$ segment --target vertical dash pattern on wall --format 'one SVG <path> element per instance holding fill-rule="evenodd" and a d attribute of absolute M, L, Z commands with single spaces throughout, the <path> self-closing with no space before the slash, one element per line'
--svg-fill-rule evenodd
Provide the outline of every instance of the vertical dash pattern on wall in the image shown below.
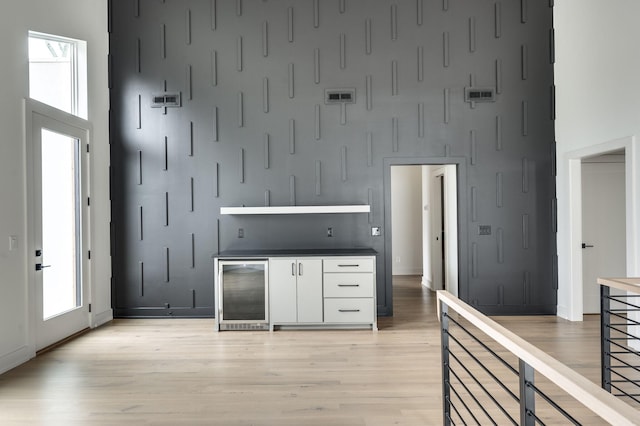
<path fill-rule="evenodd" d="M 263 57 L 267 57 L 268 55 L 268 22 L 264 20 L 262 27 L 262 53 Z"/>
<path fill-rule="evenodd" d="M 472 222 L 477 222 L 477 187 L 473 186 L 475 187 L 471 187 L 471 218 Z"/>
<path fill-rule="evenodd" d="M 527 44 L 523 44 L 521 47 L 521 76 L 522 80 L 527 80 L 528 78 L 528 48 Z"/>
<path fill-rule="evenodd" d="M 471 267 L 472 277 L 477 278 L 478 276 L 478 249 L 477 244 L 478 243 L 474 242 L 472 244 L 472 248 L 471 253 L 472 251 Z"/>
<path fill-rule="evenodd" d="M 527 214 L 523 214 L 522 219 L 522 241 L 523 249 L 529 249 L 529 215 Z"/>
<path fill-rule="evenodd" d="M 236 14 L 238 17 L 242 16 L 243 11 L 243 7 L 242 0 L 236 0 Z"/>
<path fill-rule="evenodd" d="M 398 5 L 395 4 L 391 5 L 390 17 L 391 19 L 391 40 L 395 41 L 397 38 L 398 23 L 397 20 L 397 6 Z"/>
<path fill-rule="evenodd" d="M 192 80 L 192 65 L 187 65 L 186 70 L 186 77 L 185 86 L 187 94 L 187 98 L 188 100 L 192 100 L 193 99 Z"/>
<path fill-rule="evenodd" d="M 555 64 L 555 31 L 552 27 L 549 31 L 549 56 L 550 64 Z"/>
<path fill-rule="evenodd" d="M 314 82 L 315 84 L 319 84 L 320 80 L 320 49 L 315 47 L 314 52 Z"/>
<path fill-rule="evenodd" d="M 346 65 L 346 34 L 342 32 L 339 36 L 339 43 L 340 65 L 340 69 L 345 69 Z"/>
<path fill-rule="evenodd" d="M 551 211 L 551 215 L 552 230 L 553 232 L 557 232 L 557 197 L 556 199 L 555 197 L 551 199 L 550 207 Z"/>
<path fill-rule="evenodd" d="M 372 51 L 372 34 L 371 23 L 372 25 L 371 19 L 366 19 L 365 22 L 365 54 L 370 55 Z"/>
<path fill-rule="evenodd" d="M 289 180 L 290 200 L 290 205 L 295 207 L 296 203 L 296 196 L 295 191 L 296 193 L 295 177 L 294 175 L 290 175 Z"/>
<path fill-rule="evenodd" d="M 213 196 L 216 198 L 220 197 L 219 196 L 219 174 L 220 164 L 216 162 L 214 166 L 213 181 Z"/>
<path fill-rule="evenodd" d="M 245 183 L 245 153 L 243 148 L 242 147 L 239 151 L 239 182 L 241 183 Z"/>
<path fill-rule="evenodd" d="M 524 193 L 528 193 L 529 191 L 529 161 L 526 157 L 522 159 L 522 192 Z"/>
<path fill-rule="evenodd" d="M 216 87 L 218 83 L 217 62 L 217 51 L 212 49 L 211 54 L 211 82 L 212 86 Z"/>
<path fill-rule="evenodd" d="M 528 4 L 527 0 L 521 0 L 521 22 L 523 23 L 527 23 L 528 17 Z"/>
<path fill-rule="evenodd" d="M 555 85 L 551 85 L 553 86 L 550 86 L 550 119 L 555 121 L 556 117 L 556 89 Z"/>
<path fill-rule="evenodd" d="M 216 244 L 216 253 L 219 253 L 220 251 L 220 219 L 216 219 L 216 238 L 215 236 Z"/>
<path fill-rule="evenodd" d="M 423 138 L 424 136 L 425 125 L 424 120 L 424 103 L 420 102 L 422 103 L 418 103 L 418 137 Z"/>
<path fill-rule="evenodd" d="M 344 103 L 340 103 L 340 123 L 341 125 L 345 125 L 346 123 L 346 104 Z"/>
<path fill-rule="evenodd" d="M 392 120 L 392 151 L 396 153 L 399 149 L 398 119 L 397 117 L 393 117 Z"/>
<path fill-rule="evenodd" d="M 526 305 L 531 303 L 530 284 L 531 279 L 529 271 L 524 271 L 523 274 L 523 304 Z"/>
<path fill-rule="evenodd" d="M 289 7 L 287 10 L 288 34 L 288 41 L 293 43 L 294 39 L 294 11 L 293 7 Z"/>
<path fill-rule="evenodd" d="M 314 135 L 316 140 L 320 140 L 321 136 L 321 123 L 320 108 L 320 104 L 316 104 L 315 107 L 315 135 Z"/>
<path fill-rule="evenodd" d="M 443 116 L 445 124 L 449 123 L 450 119 L 450 89 L 446 88 L 443 93 L 444 97 L 444 112 Z"/>
<path fill-rule="evenodd" d="M 470 130 L 469 134 L 470 146 L 470 164 L 472 165 L 476 165 L 477 159 L 477 147 L 476 134 L 475 130 Z"/>
<path fill-rule="evenodd" d="M 193 270 L 195 267 L 195 260 L 196 256 L 195 249 L 195 234 L 193 233 L 190 234 L 191 256 L 191 264 L 190 266 Z"/>
<path fill-rule="evenodd" d="M 443 11 L 448 11 L 449 7 L 449 1 L 447 0 L 442 0 L 442 7 Z"/>
<path fill-rule="evenodd" d="M 142 95 L 139 94 L 137 98 L 137 121 L 136 128 L 141 130 L 142 126 Z"/>
<path fill-rule="evenodd" d="M 344 146 L 341 149 L 341 178 L 343 182 L 347 181 L 347 148 L 348 147 Z"/>
<path fill-rule="evenodd" d="M 188 149 L 188 156 L 194 156 L 194 125 L 193 121 L 189 121 L 189 133 L 188 140 L 189 144 Z"/>
<path fill-rule="evenodd" d="M 238 127 L 243 127 L 244 125 L 244 113 L 243 96 L 243 92 L 238 92 L 237 99 L 237 103 Z"/>
<path fill-rule="evenodd" d="M 294 67 L 294 63 L 289 63 L 288 66 L 288 98 L 293 99 L 295 95 L 295 82 Z"/>
<path fill-rule="evenodd" d="M 170 252 L 169 247 L 164 247 L 164 254 L 163 259 L 165 267 L 164 270 L 164 282 L 170 282 Z"/>
<path fill-rule="evenodd" d="M 169 156 L 168 149 L 168 138 L 166 135 L 164 138 L 164 159 L 163 170 L 166 171 L 168 170 L 168 160 Z"/>
<path fill-rule="evenodd" d="M 499 94 L 502 92 L 502 60 L 500 59 L 496 59 L 495 64 L 495 75 L 496 93 Z"/>
<path fill-rule="evenodd" d="M 496 175 L 496 207 L 500 208 L 503 207 L 503 172 L 497 172 Z"/>
<path fill-rule="evenodd" d="M 366 136 L 367 152 L 367 165 L 368 167 L 372 167 L 373 163 L 373 136 L 372 132 L 367 132 Z"/>
<path fill-rule="evenodd" d="M 416 13 L 417 25 L 420 26 L 423 24 L 423 0 L 416 0 Z"/>
<path fill-rule="evenodd" d="M 133 16 L 137 18 L 140 17 L 140 0 L 134 0 L 133 5 Z"/>
<path fill-rule="evenodd" d="M 343 14 L 344 12 L 345 14 L 346 6 L 346 0 L 339 0 L 339 13 Z"/>
<path fill-rule="evenodd" d="M 136 39 L 135 52 L 134 51 L 135 56 L 134 60 L 135 62 L 135 69 L 137 73 L 141 73 L 141 40 L 142 39 L 138 38 Z"/>
<path fill-rule="evenodd" d="M 320 9 L 319 6 L 319 0 L 313 0 L 313 24 L 314 28 L 318 28 L 320 23 L 319 20 Z"/>
<path fill-rule="evenodd" d="M 497 262 L 500 263 L 504 263 L 504 243 L 503 230 L 502 228 L 498 228 L 496 232 L 497 252 Z"/>
<path fill-rule="evenodd" d="M 217 0 L 210 0 L 210 20 L 211 28 L 212 30 L 216 30 L 217 26 Z"/>
<path fill-rule="evenodd" d="M 264 197 L 264 206 L 270 206 L 270 190 L 265 190 Z"/>
<path fill-rule="evenodd" d="M 551 141 L 553 142 L 550 142 L 550 153 L 551 171 L 551 175 L 555 177 L 556 175 L 557 177 L 557 165 L 556 146 L 557 146 L 555 141 Z"/>
<path fill-rule="evenodd" d="M 495 119 L 495 133 L 496 147 L 496 151 L 501 151 L 503 148 L 502 127 L 502 119 L 500 115 L 498 115 Z"/>
<path fill-rule="evenodd" d="M 420 45 L 417 49 L 417 80 L 421 83 L 424 79 L 424 47 Z"/>
<path fill-rule="evenodd" d="M 192 306 L 191 304 L 192 309 L 195 309 L 197 305 L 196 304 L 196 291 L 195 289 L 191 289 L 191 294 Z M 195 268 L 195 266 L 192 267 Z"/>
<path fill-rule="evenodd" d="M 295 120 L 290 118 L 289 123 L 289 153 L 291 154 L 295 154 Z"/>
<path fill-rule="evenodd" d="M 449 32 L 444 32 L 443 35 L 443 64 L 444 68 L 449 67 L 450 62 L 449 51 Z"/>
<path fill-rule="evenodd" d="M 473 53 L 476 49 L 476 18 L 474 17 L 470 17 L 468 22 L 469 30 L 468 28 L 469 34 L 469 51 Z"/>
<path fill-rule="evenodd" d="M 236 70 L 239 72 L 243 71 L 243 37 L 239 36 L 236 41 Z"/>
<path fill-rule="evenodd" d="M 214 108 L 213 106 L 212 117 L 212 138 L 214 142 L 218 142 L 219 140 L 218 127 L 218 108 L 216 105 Z"/>
<path fill-rule="evenodd" d="M 315 164 L 315 195 L 319 196 L 320 194 L 321 196 L 321 161 L 316 159 Z"/>
<path fill-rule="evenodd" d="M 167 192 L 165 192 L 165 207 L 165 221 L 164 225 L 167 226 L 169 226 L 169 193 Z"/>
<path fill-rule="evenodd" d="M 365 92 L 366 108 L 369 112 L 372 108 L 372 76 L 367 74 L 366 78 L 365 87 Z"/>
<path fill-rule="evenodd" d="M 268 133 L 264 133 L 263 137 L 264 153 L 264 167 L 265 169 L 269 169 L 270 165 L 270 136 Z"/>
<path fill-rule="evenodd" d="M 139 295 L 140 297 L 144 297 L 144 264 L 143 260 L 138 262 L 139 270 Z"/>
<path fill-rule="evenodd" d="M 268 114 L 269 110 L 269 81 L 267 77 L 263 78 L 263 112 Z"/>
<path fill-rule="evenodd" d="M 190 201 L 189 210 L 190 212 L 194 212 L 195 208 L 195 182 L 193 177 L 191 177 L 190 180 L 190 189 L 189 187 L 190 193 Z"/>
<path fill-rule="evenodd" d="M 521 123 L 522 131 L 522 136 L 527 136 L 528 134 L 528 101 L 522 101 L 522 125 Z"/>
<path fill-rule="evenodd" d="M 144 240 L 144 223 L 143 206 L 139 204 L 138 209 L 138 214 L 139 224 L 138 228 L 139 232 L 139 240 L 142 241 Z"/>
<path fill-rule="evenodd" d="M 187 9 L 185 15 L 185 41 L 187 45 L 190 45 L 192 40 L 192 30 L 191 9 Z"/>
<path fill-rule="evenodd" d="M 495 38 L 500 38 L 502 34 L 502 12 L 501 1 L 500 3 L 499 1 L 495 3 L 494 8 L 494 17 L 495 23 L 494 34 Z"/>
<path fill-rule="evenodd" d="M 392 77 L 391 85 L 391 94 L 394 96 L 398 95 L 398 64 L 396 60 L 393 60 L 391 65 L 392 65 L 391 79 Z"/>
<path fill-rule="evenodd" d="M 163 59 L 167 58 L 166 57 L 166 25 L 161 23 L 160 28 L 160 57 Z"/>
<path fill-rule="evenodd" d="M 138 180 L 137 184 L 142 186 L 143 180 L 143 175 L 142 156 L 142 150 L 138 150 L 137 155 L 138 176 Z"/>

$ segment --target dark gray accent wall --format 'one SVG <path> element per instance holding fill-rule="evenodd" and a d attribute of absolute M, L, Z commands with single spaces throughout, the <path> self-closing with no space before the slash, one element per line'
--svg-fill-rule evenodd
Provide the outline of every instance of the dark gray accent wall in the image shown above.
<path fill-rule="evenodd" d="M 460 297 L 487 313 L 555 313 L 556 298 L 554 135 L 552 1 L 484 0 L 110 0 L 110 48 L 113 301 L 116 316 L 213 316 L 213 254 L 226 249 L 371 247 L 377 250 L 378 312 L 383 315 L 393 313 L 389 264 L 391 232 L 384 208 L 388 201 L 387 175 L 392 164 L 459 163 L 460 247 Z M 273 216 L 223 216 L 218 213 L 222 206 L 311 205 L 320 204 L 371 204 L 371 213 Z M 355 104 L 324 104 L 325 89 L 355 88 Z M 471 86 L 494 89 L 495 103 L 464 102 L 464 88 Z M 181 93 L 181 108 L 151 108 L 152 94 Z M 382 237 L 371 237 L 371 226 L 383 226 Z M 479 235 L 480 225 L 491 225 L 491 235 Z M 326 237 L 330 226 L 334 237 Z"/>

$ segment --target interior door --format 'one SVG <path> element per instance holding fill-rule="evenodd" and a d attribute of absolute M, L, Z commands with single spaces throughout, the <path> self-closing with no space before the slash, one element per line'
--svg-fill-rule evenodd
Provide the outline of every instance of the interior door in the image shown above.
<path fill-rule="evenodd" d="M 76 127 L 43 114 L 33 112 L 31 116 L 30 149 L 30 209 L 32 213 L 32 238 L 33 262 L 30 266 L 33 270 L 35 341 L 36 351 L 89 327 L 88 293 L 88 233 L 87 154 L 88 130 Z"/>
<path fill-rule="evenodd" d="M 444 174 L 437 174 L 433 176 L 432 185 L 433 196 L 432 199 L 432 207 L 431 211 L 432 215 L 432 263 L 433 283 L 434 289 L 445 289 L 445 271 L 444 230 L 445 223 L 444 218 Z"/>
<path fill-rule="evenodd" d="M 626 242 L 625 219 L 625 163 L 599 162 L 590 163 L 582 162 L 582 210 L 583 224 L 582 228 L 583 240 L 583 313 L 587 314 L 600 312 L 599 286 L 595 280 L 599 277 L 618 277 L 626 275 Z"/>

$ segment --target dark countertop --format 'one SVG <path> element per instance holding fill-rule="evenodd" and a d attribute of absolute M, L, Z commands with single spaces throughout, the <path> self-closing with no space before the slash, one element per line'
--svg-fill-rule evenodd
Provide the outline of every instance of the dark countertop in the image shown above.
<path fill-rule="evenodd" d="M 303 256 L 307 257 L 318 256 L 374 256 L 378 254 L 373 248 L 344 248 L 340 249 L 330 248 L 325 248 L 321 249 L 266 249 L 244 250 L 226 250 L 212 256 L 214 258 L 248 258 L 285 257 L 296 257 Z"/>

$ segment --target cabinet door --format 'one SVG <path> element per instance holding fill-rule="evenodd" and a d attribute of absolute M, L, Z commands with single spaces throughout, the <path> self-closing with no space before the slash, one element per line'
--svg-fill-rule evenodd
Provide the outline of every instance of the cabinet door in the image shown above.
<path fill-rule="evenodd" d="M 323 320 L 323 300 L 322 277 L 322 259 L 307 258 L 305 259 L 298 259 L 297 266 L 298 279 L 297 284 L 297 306 L 298 310 L 297 321 L 300 323 L 321 323 Z"/>
<path fill-rule="evenodd" d="M 297 270 L 297 263 L 295 259 L 287 258 L 271 258 L 269 261 L 269 279 L 270 321 L 273 323 L 295 323 L 297 320 L 297 312 L 296 308 L 297 300 L 296 280 Z"/>

